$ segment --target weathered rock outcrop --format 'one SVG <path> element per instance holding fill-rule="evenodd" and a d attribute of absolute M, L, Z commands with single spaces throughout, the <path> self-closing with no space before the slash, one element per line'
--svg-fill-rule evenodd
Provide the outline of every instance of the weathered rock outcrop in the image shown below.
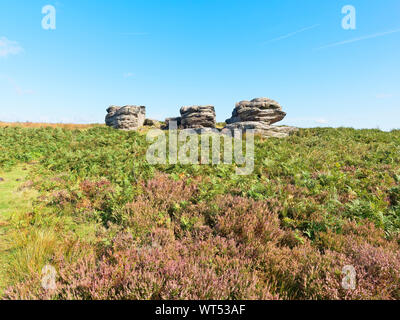
<path fill-rule="evenodd" d="M 165 120 L 166 124 L 166 129 L 170 128 L 169 127 L 169 122 L 173 121 L 177 123 L 177 129 L 192 129 L 211 128 L 215 128 L 216 124 L 216 116 L 214 106 L 185 106 L 180 109 L 181 117 L 172 118 L 168 118 Z"/>
<path fill-rule="evenodd" d="M 273 100 L 266 98 L 257 98 L 250 101 L 242 101 L 237 103 L 231 118 L 226 120 L 226 123 L 229 124 L 240 122 L 252 121 L 259 122 L 263 122 L 268 124 L 272 124 L 283 120 L 286 115 L 286 113 L 282 111 L 282 108 L 279 103 Z"/>
<path fill-rule="evenodd" d="M 286 115 L 279 103 L 273 100 L 266 98 L 257 98 L 250 101 L 242 101 L 236 104 L 236 105 L 231 118 L 226 120 L 227 124 L 222 132 L 238 130 L 243 131 L 250 129 L 255 130 L 255 133 L 260 134 L 266 137 L 274 137 L 283 138 L 296 131 L 297 131 L 297 128 L 284 126 L 273 126 L 271 125 L 284 119 Z"/>
<path fill-rule="evenodd" d="M 180 109 L 181 117 L 181 124 L 184 129 L 189 128 L 214 128 L 216 125 L 216 115 L 215 111 L 214 106 L 185 106 Z"/>
<path fill-rule="evenodd" d="M 227 125 L 221 132 L 227 134 L 236 130 L 243 131 L 252 129 L 257 133 L 267 137 L 285 137 L 293 132 L 297 131 L 297 128 L 284 126 L 274 126 L 271 124 L 281 121 L 286 115 L 281 106 L 276 101 L 266 98 L 259 98 L 249 101 L 242 101 L 237 103 L 230 119 L 226 120 Z M 216 116 L 214 106 L 207 105 L 205 106 L 185 106 L 180 109 L 181 116 L 174 118 L 167 118 L 162 128 L 169 129 L 171 121 L 177 123 L 174 128 L 184 130 L 193 129 L 189 132 L 203 133 L 205 130 L 211 133 L 220 132 L 216 128 Z M 145 106 L 126 106 L 122 107 L 114 106 L 110 106 L 107 110 L 106 125 L 117 129 L 128 130 L 138 130 L 142 125 L 160 127 L 161 123 L 155 120 L 145 118 Z"/>
<path fill-rule="evenodd" d="M 122 107 L 114 106 L 110 106 L 107 110 L 107 114 L 105 119 L 106 125 L 112 127 L 116 129 L 127 130 L 136 130 L 144 125 L 146 111 L 145 106 L 126 106 Z"/>

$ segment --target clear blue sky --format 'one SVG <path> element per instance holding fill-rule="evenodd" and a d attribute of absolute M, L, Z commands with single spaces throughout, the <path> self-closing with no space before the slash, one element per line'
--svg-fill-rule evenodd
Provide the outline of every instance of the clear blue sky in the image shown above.
<path fill-rule="evenodd" d="M 281 103 L 288 115 L 282 123 L 304 127 L 321 126 L 392 129 L 400 126 L 400 1 L 396 0 L 242 0 L 125 0 L 63 0 L 59 1 L 15 0 L 0 0 L 0 121 L 35 121 L 84 123 L 91 122 L 104 122 L 105 110 L 109 105 L 139 104 L 147 106 L 148 117 L 160 119 L 178 114 L 181 105 L 214 104 L 217 112 L 217 120 L 222 121 L 229 117 L 236 102 L 263 96 L 272 98 Z M 341 7 L 349 4 L 356 8 L 356 30 L 343 30 Z M 42 7 L 49 4 L 56 8 L 56 30 L 42 30 Z"/>

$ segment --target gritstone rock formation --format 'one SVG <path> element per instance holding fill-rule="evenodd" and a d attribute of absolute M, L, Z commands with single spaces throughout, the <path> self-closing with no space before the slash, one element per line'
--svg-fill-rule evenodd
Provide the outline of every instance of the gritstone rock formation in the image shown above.
<path fill-rule="evenodd" d="M 293 132 L 297 131 L 297 128 L 284 126 L 273 126 L 273 124 L 282 120 L 286 115 L 281 106 L 276 101 L 266 98 L 259 98 L 249 101 L 242 101 L 237 103 L 230 119 L 225 120 L 227 124 L 221 133 L 228 134 L 236 130 L 241 131 L 252 129 L 257 133 L 267 137 L 285 137 Z M 166 118 L 164 129 L 169 129 L 171 122 L 175 122 L 177 127 L 170 127 L 182 130 L 190 129 L 194 132 L 199 133 L 206 131 L 211 133 L 218 132 L 216 126 L 216 116 L 214 106 L 185 106 L 180 109 L 181 116 L 174 118 Z M 112 106 L 107 109 L 106 125 L 117 129 L 128 130 L 136 130 L 144 125 L 149 126 L 160 127 L 161 123 L 155 120 L 145 118 L 145 106 L 128 106 L 122 107 Z"/>
<path fill-rule="evenodd" d="M 269 124 L 272 124 L 281 121 L 286 115 L 286 113 L 282 111 L 282 107 L 276 101 L 266 98 L 259 98 L 249 101 L 242 101 L 237 103 L 231 118 L 226 120 L 226 124 L 230 124 L 238 122 L 245 122 L 249 121 L 262 122 Z"/>
<path fill-rule="evenodd" d="M 107 109 L 107 115 L 105 121 L 107 126 L 110 126 L 116 129 L 127 130 L 136 130 L 144 125 L 145 117 L 146 110 L 144 106 L 128 106 L 120 107 L 116 106 L 112 106 Z"/>
<path fill-rule="evenodd" d="M 185 106 L 180 109 L 181 117 L 181 124 L 183 128 L 214 128 L 216 124 L 216 115 L 215 111 L 214 106 Z"/>
<path fill-rule="evenodd" d="M 266 98 L 257 98 L 250 101 L 242 101 L 236 104 L 236 105 L 231 118 L 226 120 L 227 126 L 222 130 L 241 130 L 254 129 L 256 133 L 260 134 L 266 137 L 277 137 L 279 138 L 288 136 L 291 133 L 297 131 L 297 129 L 293 127 L 283 127 L 273 126 L 271 125 L 284 119 L 286 115 L 279 103 L 273 100 Z"/>
<path fill-rule="evenodd" d="M 216 124 L 216 116 L 214 106 L 185 106 L 180 109 L 181 117 L 172 118 L 168 118 L 165 120 L 166 124 L 166 128 L 169 128 L 169 122 L 173 121 L 177 122 L 177 129 L 192 129 L 211 128 L 215 128 Z"/>

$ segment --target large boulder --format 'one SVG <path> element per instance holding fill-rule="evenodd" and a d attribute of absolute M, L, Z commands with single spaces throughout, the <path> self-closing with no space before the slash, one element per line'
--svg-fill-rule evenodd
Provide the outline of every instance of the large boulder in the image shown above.
<path fill-rule="evenodd" d="M 273 100 L 266 98 L 257 98 L 250 101 L 242 101 L 236 104 L 236 105 L 231 118 L 226 120 L 227 124 L 250 121 L 263 122 L 268 124 L 272 124 L 280 121 L 284 119 L 286 115 L 286 113 L 282 111 L 282 108 L 279 103 Z"/>
<path fill-rule="evenodd" d="M 215 111 L 214 106 L 185 106 L 180 109 L 181 117 L 181 125 L 183 129 L 191 128 L 195 129 L 200 128 L 215 128 L 216 124 L 216 115 Z"/>
<path fill-rule="evenodd" d="M 216 124 L 216 115 L 215 111 L 214 106 L 185 106 L 180 109 L 180 117 L 169 118 L 165 119 L 165 129 L 168 129 L 170 127 L 169 122 L 176 122 L 177 126 L 177 129 L 194 129 L 211 128 L 215 128 Z"/>
<path fill-rule="evenodd" d="M 223 130 L 225 133 L 237 130 L 242 132 L 250 129 L 254 130 L 256 134 L 260 134 L 265 137 L 274 137 L 281 138 L 286 137 L 297 130 L 297 128 L 285 126 L 273 126 L 273 124 L 282 120 L 285 118 L 286 114 L 279 103 L 269 98 L 257 98 L 250 101 L 242 101 L 236 104 L 235 108 L 232 114 L 232 117 L 226 120 L 227 124 Z"/>
<path fill-rule="evenodd" d="M 110 106 L 107 110 L 107 114 L 105 119 L 106 125 L 112 127 L 116 129 L 127 130 L 137 130 L 144 125 L 146 109 L 145 106 L 132 106 L 127 106 L 122 107 L 114 106 Z"/>

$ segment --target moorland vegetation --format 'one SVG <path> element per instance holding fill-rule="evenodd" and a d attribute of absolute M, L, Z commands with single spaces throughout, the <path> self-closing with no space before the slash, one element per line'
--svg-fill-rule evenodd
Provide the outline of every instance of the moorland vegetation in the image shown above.
<path fill-rule="evenodd" d="M 241 176 L 235 175 L 235 165 L 151 165 L 146 162 L 146 151 L 149 144 L 144 133 L 119 131 L 102 126 L 84 128 L 64 127 L 26 127 L 22 126 L 0 126 L 0 296 L 5 299 L 327 299 L 400 299 L 400 131 L 358 130 L 347 128 L 326 128 L 302 129 L 285 139 L 255 137 L 255 167 L 251 175 Z M 56 290 L 45 290 L 41 284 L 41 270 L 47 264 L 57 269 Z M 342 285 L 342 268 L 347 265 L 354 266 L 357 277 L 355 290 L 345 290 Z"/>

